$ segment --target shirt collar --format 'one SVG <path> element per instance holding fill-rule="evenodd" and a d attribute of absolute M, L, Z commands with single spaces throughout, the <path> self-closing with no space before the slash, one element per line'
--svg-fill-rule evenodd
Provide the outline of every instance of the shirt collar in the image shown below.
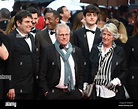
<path fill-rule="evenodd" d="M 85 29 L 92 30 L 92 31 L 96 31 L 97 25 L 95 25 L 93 29 L 88 28 L 86 24 L 85 26 Z"/>
<path fill-rule="evenodd" d="M 23 37 L 25 37 L 29 35 L 27 34 L 22 34 L 16 27 L 17 32 Z"/>

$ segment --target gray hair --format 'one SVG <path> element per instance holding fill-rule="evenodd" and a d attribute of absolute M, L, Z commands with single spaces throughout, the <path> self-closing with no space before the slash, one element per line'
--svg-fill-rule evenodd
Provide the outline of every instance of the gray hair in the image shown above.
<path fill-rule="evenodd" d="M 103 34 L 103 30 L 106 29 L 112 34 L 115 39 L 118 39 L 119 38 L 121 34 L 118 33 L 118 30 L 115 24 L 111 23 L 108 23 L 104 25 L 102 29 L 101 27 L 101 31 Z"/>
<path fill-rule="evenodd" d="M 58 33 L 59 28 L 65 28 L 69 30 L 69 34 L 70 33 L 70 29 L 68 25 L 67 24 L 59 23 L 56 27 L 55 31 L 57 35 Z"/>

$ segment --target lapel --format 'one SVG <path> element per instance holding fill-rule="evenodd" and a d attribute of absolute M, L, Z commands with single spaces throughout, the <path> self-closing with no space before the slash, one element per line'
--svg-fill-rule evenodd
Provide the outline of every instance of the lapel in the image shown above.
<path fill-rule="evenodd" d="M 17 38 L 17 43 L 18 43 L 27 50 L 31 51 L 30 50 L 28 43 L 25 41 L 25 39 L 21 37 L 17 31 L 15 29 L 15 34 L 14 32 L 15 36 L 16 40 Z M 30 38 L 32 47 L 32 51 L 36 50 L 35 49 L 35 42 L 34 44 L 35 40 L 33 36 L 34 35 L 28 34 Z"/>
<path fill-rule="evenodd" d="M 95 36 L 93 44 L 97 43 L 96 39 L 97 40 L 100 36 L 100 32 L 101 33 L 99 28 L 97 27 L 95 32 Z"/>
<path fill-rule="evenodd" d="M 58 68 L 61 69 L 61 67 L 60 56 L 58 52 L 54 46 L 55 49 L 57 62 L 58 64 Z"/>
<path fill-rule="evenodd" d="M 49 35 L 47 27 L 44 31 L 44 34 L 43 35 L 46 40 L 49 44 L 52 44 L 52 42 Z"/>
<path fill-rule="evenodd" d="M 14 31 L 15 37 L 17 41 L 18 45 L 19 44 L 28 51 L 29 50 L 30 51 L 29 47 L 27 43 L 24 38 L 22 38 L 16 30 L 16 28 Z"/>
<path fill-rule="evenodd" d="M 35 49 L 35 37 L 34 39 L 33 35 L 29 34 L 29 36 L 31 41 L 32 49 L 32 53 Z M 29 46 L 28 45 L 28 47 L 29 47 Z"/>
<path fill-rule="evenodd" d="M 74 46 L 73 47 L 73 51 L 71 55 L 72 55 L 74 61 L 75 69 L 76 71 L 77 65 L 77 59 L 76 61 L 77 57 L 75 51 L 76 53 L 76 50 Z M 75 73 L 76 73 L 76 72 L 75 71 Z"/>
<path fill-rule="evenodd" d="M 112 66 L 111 71 L 113 72 L 116 67 L 122 60 L 120 57 L 121 56 L 117 53 L 122 51 L 118 51 L 117 46 L 114 50 L 114 53 L 112 59 Z"/>
<path fill-rule="evenodd" d="M 55 48 L 56 53 L 56 57 L 58 65 L 58 67 L 61 71 L 61 67 L 60 56 L 57 50 Z M 77 57 L 75 53 L 75 47 L 73 47 L 73 51 L 71 55 L 72 55 L 74 62 L 75 66 L 75 70 L 77 66 L 76 62 L 78 61 L 76 61 Z"/>
<path fill-rule="evenodd" d="M 82 37 L 83 43 L 86 47 L 88 52 L 89 50 L 88 44 L 87 37 L 85 30 L 85 27 L 83 27 L 81 31 L 82 31 L 82 35 L 83 39 Z"/>
<path fill-rule="evenodd" d="M 99 28 L 97 27 L 95 31 L 95 35 L 94 39 L 93 44 L 94 45 L 100 42 L 101 40 L 102 42 L 102 37 L 100 40 L 100 34 L 101 32 Z M 92 48 L 91 49 L 92 51 Z"/>

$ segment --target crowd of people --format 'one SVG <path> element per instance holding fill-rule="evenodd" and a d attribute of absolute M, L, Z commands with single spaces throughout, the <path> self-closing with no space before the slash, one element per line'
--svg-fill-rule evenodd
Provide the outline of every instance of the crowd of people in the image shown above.
<path fill-rule="evenodd" d="M 136 12 L 128 11 L 128 6 L 123 5 L 118 8 L 118 17 L 113 16 L 106 11 L 102 11 L 97 5 L 91 4 L 87 6 L 81 11 L 79 11 L 71 21 L 72 13 L 66 6 L 62 6 L 55 10 L 51 8 L 46 8 L 41 12 L 36 5 L 32 4 L 27 7 L 18 8 L 19 10 L 14 10 L 11 13 L 8 9 L 4 8 L 0 10 L 0 99 L 5 100 L 42 100 L 98 100 L 113 100 L 138 99 L 138 71 L 138 49 L 137 45 L 138 35 L 138 16 Z M 92 83 L 94 81 L 95 85 L 90 97 L 91 98 L 85 98 L 84 90 L 86 90 L 87 85 Z M 16 6 L 19 6 L 18 2 Z"/>

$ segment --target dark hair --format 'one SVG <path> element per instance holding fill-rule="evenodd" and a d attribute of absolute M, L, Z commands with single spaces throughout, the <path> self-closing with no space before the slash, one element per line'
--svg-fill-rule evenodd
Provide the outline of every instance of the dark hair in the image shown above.
<path fill-rule="evenodd" d="M 14 22 L 15 26 L 17 27 L 17 26 L 16 22 L 19 21 L 19 23 L 22 23 L 23 19 L 27 17 L 33 18 L 32 17 L 32 16 L 30 12 L 26 10 L 22 10 L 20 11 L 15 15 Z"/>
<path fill-rule="evenodd" d="M 0 10 L 1 18 L 11 19 L 10 18 L 10 12 L 7 8 L 3 8 Z"/>
<path fill-rule="evenodd" d="M 133 22 L 135 22 L 134 25 L 133 35 L 138 36 L 138 15 L 137 13 L 135 21 Z"/>
<path fill-rule="evenodd" d="M 67 6 L 62 6 L 60 7 L 56 10 L 60 13 L 58 14 L 63 14 L 63 8 Z M 62 16 L 60 16 L 60 19 L 62 19 Z"/>
<path fill-rule="evenodd" d="M 63 8 L 67 6 L 62 6 L 57 9 L 58 12 L 63 14 Z"/>
<path fill-rule="evenodd" d="M 60 20 L 60 15 L 58 11 L 54 10 L 49 10 L 45 13 L 53 13 L 53 15 L 55 18 L 59 18 Z"/>
<path fill-rule="evenodd" d="M 51 8 L 45 8 L 43 13 L 44 15 L 49 11 L 54 9 Z"/>
<path fill-rule="evenodd" d="M 83 12 L 84 16 L 86 16 L 86 13 L 95 13 L 99 14 L 100 13 L 100 9 L 96 6 L 91 4 L 87 6 L 86 7 Z"/>
<path fill-rule="evenodd" d="M 32 7 L 27 8 L 26 11 L 28 11 L 32 14 L 33 14 L 37 13 L 38 15 L 38 10 L 34 7 L 30 6 Z"/>
<path fill-rule="evenodd" d="M 127 13 L 129 10 L 128 6 L 126 5 L 120 5 L 118 8 L 119 15 L 122 15 L 123 13 Z"/>

